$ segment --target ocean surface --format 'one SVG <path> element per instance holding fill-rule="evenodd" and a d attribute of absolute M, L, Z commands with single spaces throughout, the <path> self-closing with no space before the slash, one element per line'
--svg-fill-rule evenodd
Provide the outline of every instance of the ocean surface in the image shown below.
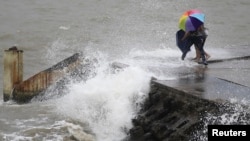
<path fill-rule="evenodd" d="M 121 141 L 125 139 L 127 130 L 132 126 L 131 121 L 140 107 L 136 103 L 142 102 L 149 90 L 150 77 L 164 80 L 175 79 L 179 77 L 167 69 L 183 66 L 191 67 L 196 64 L 187 60 L 183 61 L 180 59 L 181 51 L 176 47 L 175 34 L 178 29 L 178 21 L 183 12 L 190 9 L 199 9 L 206 14 L 205 25 L 208 29 L 209 33 L 204 49 L 214 58 L 223 58 L 234 52 L 226 52 L 222 49 L 232 46 L 242 46 L 250 44 L 250 0 L 244 0 L 0 0 L 0 58 L 3 58 L 4 50 L 14 46 L 23 51 L 24 63 L 24 80 L 74 54 L 80 52 L 87 58 L 97 60 L 87 80 L 77 81 L 72 80 L 66 87 L 63 96 L 55 98 L 54 92 L 47 92 L 47 97 L 52 96 L 50 100 L 34 100 L 29 104 L 19 105 L 12 101 L 4 102 L 1 94 L 0 99 L 0 141 L 70 141 L 73 137 L 85 141 Z M 109 70 L 112 62 L 120 62 L 130 65 L 126 69 L 115 73 Z M 0 64 L 0 91 L 3 92 L 3 60 Z M 192 58 L 195 54 L 193 49 L 186 58 Z M 205 141 L 206 137 L 200 138 Z"/>

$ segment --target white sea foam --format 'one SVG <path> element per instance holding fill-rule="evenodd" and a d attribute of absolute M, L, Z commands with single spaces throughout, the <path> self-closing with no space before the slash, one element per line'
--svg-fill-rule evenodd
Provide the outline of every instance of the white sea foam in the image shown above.
<path fill-rule="evenodd" d="M 184 65 L 188 66 L 193 65 L 190 61 L 184 61 L 180 60 L 180 51 L 177 49 L 163 48 L 150 51 L 151 50 L 131 50 L 129 54 L 123 56 L 123 58 L 113 60 L 109 60 L 108 55 L 97 51 L 95 53 L 89 46 L 84 49 L 84 57 L 90 59 L 96 59 L 94 66 L 91 74 L 95 74 L 85 81 L 77 82 L 73 81 L 67 85 L 68 93 L 59 99 L 55 100 L 56 106 L 56 112 L 59 114 L 87 124 L 94 134 L 95 134 L 98 141 L 115 141 L 124 139 L 126 136 L 126 131 L 132 126 L 131 121 L 138 111 L 141 102 L 146 98 L 149 91 L 149 85 L 151 77 L 155 77 L 159 79 L 175 79 L 174 75 L 168 70 L 172 68 L 177 68 Z M 127 67 L 117 71 L 111 71 L 110 64 L 115 61 L 129 65 Z"/>
<path fill-rule="evenodd" d="M 94 54 L 93 57 L 98 57 L 95 53 L 96 50 L 107 52 L 108 56 L 118 56 L 116 61 L 128 64 L 132 66 L 114 74 L 109 72 L 107 68 L 108 64 L 113 62 L 102 58 L 98 58 L 99 63 L 96 70 L 92 70 L 98 74 L 85 82 L 73 83 L 67 86 L 71 90 L 64 97 L 56 102 L 56 107 L 58 113 L 89 124 L 98 139 L 103 138 L 110 141 L 123 137 L 125 133 L 118 129 L 131 126 L 130 119 L 137 110 L 134 101 L 143 99 L 147 92 L 149 80 L 151 76 L 164 80 L 177 78 L 172 72 L 170 68 L 177 68 L 181 66 L 189 67 L 196 64 L 188 60 L 188 58 L 193 57 L 195 53 L 193 49 L 187 56 L 185 61 L 180 60 L 181 53 L 175 45 L 175 33 L 178 28 L 178 19 L 184 10 L 195 7 L 202 9 L 207 15 L 206 25 L 210 32 L 205 45 L 205 50 L 214 58 L 225 58 L 228 54 L 221 48 L 225 46 L 234 44 L 238 45 L 243 43 L 249 46 L 249 24 L 245 24 L 249 19 L 249 15 L 241 15 L 249 10 L 249 0 L 242 0 L 238 1 L 230 0 L 226 3 L 222 1 L 211 2 L 206 0 L 200 1 L 195 0 L 178 2 L 174 1 L 144 0 L 133 0 L 129 1 L 109 0 L 105 1 L 95 0 L 79 0 L 73 1 L 62 0 L 58 3 L 57 1 L 43 1 L 31 2 L 26 0 L 13 2 L 1 0 L 0 8 L 1 13 L 7 13 L 1 16 L 1 41 L 2 47 L 7 47 L 13 44 L 18 44 L 24 51 L 25 67 L 24 74 L 29 76 L 55 64 L 80 50 L 86 53 L 86 55 Z M 13 120 L 13 117 L 21 117 L 24 119 L 32 119 L 38 115 L 37 110 L 42 109 L 47 112 L 54 108 L 35 107 L 31 104 L 35 108 L 17 107 L 15 111 L 10 106 L 5 103 L 0 102 L 1 110 L 1 115 L 2 123 L 6 128 L 1 130 L 2 134 L 9 135 L 6 131 L 19 130 L 18 124 L 22 128 L 30 129 L 30 126 L 36 127 L 38 122 L 21 120 Z M 11 140 L 30 140 L 32 139 L 17 132 L 13 132 Z M 42 115 L 56 121 L 60 120 L 61 116 L 54 118 L 53 112 Z M 235 16 L 226 13 L 232 10 L 232 6 L 236 9 L 241 9 L 231 13 Z M 239 20 L 230 17 L 239 17 L 239 15 L 244 17 Z M 63 139 L 59 136 L 52 139 L 59 140 Z M 42 118 L 34 118 L 39 122 Z M 0 72 L 4 71 L 1 66 Z M 50 139 L 45 135 L 46 140 Z M 224 24 L 227 20 L 229 24 Z M 136 48 L 136 50 L 131 50 L 131 48 Z M 60 133 L 60 129 L 55 131 Z M 107 60 L 102 62 L 99 60 Z M 224 9 L 220 8 L 223 5 Z"/>
<path fill-rule="evenodd" d="M 71 138 L 75 138 L 76 140 L 89 141 L 95 141 L 95 139 L 92 135 L 85 132 L 83 127 L 78 124 L 74 124 L 74 123 L 68 121 L 62 120 L 63 121 L 58 121 L 51 125 L 45 125 L 47 126 L 42 125 L 34 127 L 28 127 L 20 129 L 20 131 L 1 135 L 0 137 L 3 136 L 3 139 L 7 141 L 32 141 L 36 140 L 53 141 L 57 140 L 58 141 L 66 140 Z"/>
<path fill-rule="evenodd" d="M 107 71 L 99 71 L 104 69 L 99 67 L 98 73 L 95 77 L 90 79 L 85 82 L 70 84 L 69 86 L 70 92 L 66 95 L 57 101 L 57 111 L 61 114 L 88 124 L 95 134 L 96 134 L 97 140 L 108 141 L 116 141 L 125 138 L 126 134 L 124 130 L 131 127 L 131 119 L 137 113 L 136 104 L 141 102 L 148 92 L 149 88 L 149 82 L 150 78 L 148 74 L 140 68 L 134 67 L 129 67 L 121 71 L 114 74 L 110 73 L 107 73 Z"/>
<path fill-rule="evenodd" d="M 59 29 L 65 30 L 69 30 L 70 28 L 70 26 L 60 26 Z"/>

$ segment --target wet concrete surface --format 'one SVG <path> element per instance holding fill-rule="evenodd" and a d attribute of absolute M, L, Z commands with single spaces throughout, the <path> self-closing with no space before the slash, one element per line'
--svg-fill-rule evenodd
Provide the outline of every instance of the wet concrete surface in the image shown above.
<path fill-rule="evenodd" d="M 205 66 L 201 64 L 190 68 L 186 67 L 178 68 L 177 72 L 179 77 L 178 79 L 174 80 L 153 80 L 158 84 L 173 88 L 198 97 L 210 100 L 229 100 L 233 99 L 242 100 L 250 100 L 250 46 L 244 46 L 239 49 L 237 48 L 230 48 L 226 50 L 234 53 L 226 58 L 222 58 L 224 57 L 218 59 L 214 58 L 208 61 L 209 65 Z"/>
<path fill-rule="evenodd" d="M 144 102 L 143 107 L 135 118 L 132 120 L 133 126 L 129 131 L 131 141 L 143 141 L 147 140 L 158 141 L 177 141 L 202 140 L 206 140 L 207 136 L 207 125 L 226 124 L 249 124 L 249 118 L 250 116 L 248 106 L 236 106 L 234 102 L 246 105 L 250 100 L 250 82 L 249 78 L 250 66 L 250 50 L 249 47 L 243 50 L 237 48 L 229 50 L 234 54 L 226 57 L 222 56 L 215 56 L 208 61 L 209 65 L 205 66 L 200 64 L 194 65 L 190 65 L 186 64 L 181 67 L 175 68 L 165 68 L 164 70 L 169 71 L 177 77 L 171 80 L 158 80 L 153 78 L 151 82 L 151 89 L 149 93 L 149 97 Z"/>

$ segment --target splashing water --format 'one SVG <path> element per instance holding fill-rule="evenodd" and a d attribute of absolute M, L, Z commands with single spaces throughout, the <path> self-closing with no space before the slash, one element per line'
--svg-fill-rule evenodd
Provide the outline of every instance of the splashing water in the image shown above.
<path fill-rule="evenodd" d="M 149 90 L 150 77 L 147 72 L 137 67 L 132 67 L 125 68 L 121 71 L 116 71 L 115 73 L 111 73 L 109 65 L 103 61 L 98 63 L 99 66 L 93 70 L 97 74 L 86 81 L 68 84 L 69 93 L 68 93 L 61 98 L 56 101 L 56 109 L 58 113 L 70 118 L 86 123 L 89 127 L 96 135 L 97 140 L 107 141 L 116 140 L 120 140 L 126 137 L 126 129 L 128 129 L 132 126 L 131 121 L 132 117 L 137 113 L 137 105 L 142 102 Z"/>
<path fill-rule="evenodd" d="M 131 119 L 135 116 L 140 108 L 140 105 L 147 96 L 149 90 L 151 77 L 155 77 L 158 79 L 176 79 L 171 70 L 182 66 L 191 67 L 196 64 L 190 61 L 182 61 L 180 58 L 180 51 L 176 49 L 166 48 L 162 48 L 151 51 L 132 49 L 129 54 L 123 56 L 122 59 L 109 60 L 108 56 L 101 52 L 93 52 L 90 45 L 84 49 L 84 53 L 89 55 L 84 57 L 84 59 L 95 60 L 92 65 L 91 72 L 87 80 L 77 81 L 71 81 L 66 85 L 67 90 L 66 94 L 62 97 L 53 101 L 56 107 L 55 111 L 59 114 L 71 119 L 82 122 L 89 127 L 95 136 L 97 141 L 115 141 L 125 139 L 128 131 L 132 126 Z M 109 65 L 114 62 L 121 62 L 128 65 L 128 67 L 121 69 L 115 69 Z M 65 44 L 58 44 L 62 47 L 69 48 Z M 54 43 L 52 49 L 59 49 Z"/>
<path fill-rule="evenodd" d="M 194 132 L 192 136 L 192 140 L 193 140 L 207 141 L 208 139 L 208 125 L 249 125 L 250 123 L 249 121 L 250 117 L 249 101 L 242 100 L 240 101 L 236 99 L 230 99 L 230 101 L 229 102 L 221 103 L 220 108 L 221 113 L 217 114 L 208 113 L 202 117 L 202 124 L 203 124 L 198 130 Z"/>
<path fill-rule="evenodd" d="M 11 138 L 8 140 L 63 140 L 60 135 L 64 133 L 64 129 L 68 122 L 60 122 L 64 116 L 73 120 L 88 124 L 82 128 L 76 128 L 83 131 L 88 126 L 96 136 L 96 140 L 101 140 L 116 141 L 126 136 L 126 128 L 132 127 L 130 120 L 139 108 L 138 103 L 142 102 L 147 95 L 150 79 L 152 76 L 162 80 L 175 79 L 176 77 L 172 72 L 172 68 L 177 68 L 181 66 L 190 67 L 194 66 L 193 62 L 185 61 L 180 60 L 181 53 L 175 45 L 175 33 L 178 28 L 177 24 L 179 17 L 183 11 L 192 8 L 198 8 L 206 12 L 207 18 L 206 24 L 210 31 L 208 40 L 205 49 L 214 57 L 224 57 L 228 54 L 219 49 L 227 45 L 234 45 L 249 44 L 249 30 L 248 26 L 249 16 L 241 14 L 247 12 L 249 8 L 249 0 L 242 0 L 238 1 L 228 0 L 226 4 L 224 1 L 209 1 L 205 0 L 201 1 L 192 0 L 188 1 L 134 0 L 125 1 L 123 0 L 108 0 L 104 1 L 96 0 L 77 0 L 73 2 L 64 0 L 58 1 L 32 1 L 26 0 L 15 2 L 2 0 L 0 7 L 2 13 L 1 18 L 1 47 L 7 47 L 13 44 L 20 45 L 26 53 L 24 57 L 26 63 L 24 72 L 30 75 L 47 68 L 54 64 L 75 53 L 81 51 L 92 58 L 97 58 L 97 62 L 91 70 L 93 75 L 89 76 L 87 80 L 81 81 L 69 80 L 66 86 L 67 91 L 58 99 L 52 99 L 47 103 L 36 106 L 36 102 L 32 102 L 28 111 L 24 105 L 14 109 L 10 106 L 5 106 L 6 103 L 0 102 L 0 110 L 5 112 L 0 117 L 0 137 Z M 21 132 L 32 130 L 39 123 L 33 122 L 20 129 L 20 123 L 29 123 L 24 120 L 19 119 L 34 119 L 34 121 L 41 121 L 40 117 L 48 117 L 39 128 L 54 129 L 54 125 L 59 125 L 55 121 L 60 123 L 63 127 L 48 136 L 44 135 L 45 131 L 33 137 L 24 135 Z M 113 72 L 108 66 L 115 61 L 128 64 L 129 67 Z M 240 21 L 229 17 L 242 17 Z M 60 115 L 55 118 L 51 110 Z M 193 56 L 194 50 L 186 57 Z M 54 95 L 53 91 L 46 94 L 48 95 Z M 42 107 L 45 105 L 49 106 L 49 109 Z M 102 53 L 95 53 L 100 49 Z M 52 42 L 52 46 L 46 46 Z M 47 122 L 52 115 L 51 121 Z M 54 134 L 59 135 L 53 138 Z M 111 59 L 107 57 L 116 57 Z M 75 131 L 70 129 L 71 133 Z"/>

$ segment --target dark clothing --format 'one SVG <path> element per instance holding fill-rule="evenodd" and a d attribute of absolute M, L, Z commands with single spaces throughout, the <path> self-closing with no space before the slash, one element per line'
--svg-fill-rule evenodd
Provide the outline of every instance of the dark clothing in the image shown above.
<path fill-rule="evenodd" d="M 183 61 L 186 56 L 186 55 L 190 49 L 193 44 L 198 48 L 201 54 L 202 60 L 205 65 L 207 65 L 206 59 L 205 57 L 204 44 L 207 36 L 206 34 L 202 32 L 203 33 L 196 31 L 190 31 L 190 35 L 185 39 L 183 41 L 181 40 L 185 34 L 185 31 L 181 30 L 179 30 L 178 32 L 177 30 L 176 37 L 176 43 L 178 47 L 179 47 L 182 52 L 182 59 Z"/>
<path fill-rule="evenodd" d="M 190 51 L 190 49 L 193 44 L 191 41 L 192 40 L 186 39 L 182 41 L 183 40 L 181 40 L 184 35 L 185 35 L 185 31 L 181 30 L 180 30 L 176 32 L 176 44 L 182 52 L 183 53 L 188 53 L 186 52 Z"/>
<path fill-rule="evenodd" d="M 206 36 L 199 36 L 190 34 L 192 35 L 187 38 L 199 49 L 199 50 L 201 54 L 201 56 L 203 63 L 206 63 L 205 53 L 204 49 L 204 45 L 206 38 Z"/>

